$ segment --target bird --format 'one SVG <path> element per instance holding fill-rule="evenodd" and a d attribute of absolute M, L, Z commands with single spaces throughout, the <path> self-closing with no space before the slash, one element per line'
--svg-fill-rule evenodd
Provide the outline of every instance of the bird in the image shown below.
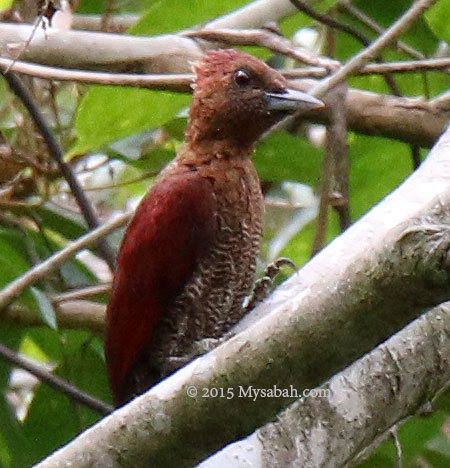
<path fill-rule="evenodd" d="M 184 142 L 173 161 L 164 168 L 138 207 L 126 231 L 119 251 L 110 300 L 107 308 L 105 354 L 111 390 L 116 407 L 123 405 L 173 372 L 191 356 L 196 344 L 204 339 L 220 339 L 246 313 L 242 303 L 252 289 L 262 232 L 263 198 L 260 181 L 251 158 L 255 142 L 275 124 L 292 112 L 322 107 L 323 103 L 314 97 L 291 88 L 281 74 L 253 56 L 235 49 L 210 50 L 194 68 L 196 77 Z"/>

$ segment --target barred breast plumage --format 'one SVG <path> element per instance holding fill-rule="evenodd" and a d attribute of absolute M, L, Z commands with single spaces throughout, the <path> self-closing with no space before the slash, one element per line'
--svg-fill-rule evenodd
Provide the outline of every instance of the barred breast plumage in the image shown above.
<path fill-rule="evenodd" d="M 252 289 L 262 229 L 263 198 L 257 173 L 251 160 L 247 158 L 241 158 L 231 161 L 217 158 L 207 164 L 198 167 L 177 163 L 169 167 L 163 177 L 186 171 L 194 171 L 211 184 L 212 193 L 216 203 L 214 242 L 198 265 L 191 279 L 181 293 L 176 297 L 168 308 L 167 312 L 155 329 L 151 340 L 136 364 L 133 373 L 134 385 L 139 388 L 146 388 L 166 374 L 167 370 L 173 371 L 175 366 L 166 364 L 175 357 L 182 358 L 191 354 L 194 343 L 205 338 L 219 338 L 241 319 L 244 313 L 243 302 Z M 149 362 L 154 370 L 149 374 Z M 176 265 L 168 265 L 167 268 L 176 268 Z"/>

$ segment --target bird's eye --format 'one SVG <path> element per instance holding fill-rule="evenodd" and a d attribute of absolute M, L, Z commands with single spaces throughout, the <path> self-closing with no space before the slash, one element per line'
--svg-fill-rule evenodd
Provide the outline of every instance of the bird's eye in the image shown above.
<path fill-rule="evenodd" d="M 238 87 L 247 87 L 251 82 L 251 76 L 249 72 L 247 70 L 243 69 L 239 69 L 233 73 L 233 79 L 235 83 Z"/>

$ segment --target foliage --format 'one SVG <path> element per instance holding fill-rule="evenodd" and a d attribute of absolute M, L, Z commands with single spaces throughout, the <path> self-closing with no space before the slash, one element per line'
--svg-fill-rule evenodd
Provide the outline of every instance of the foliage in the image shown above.
<path fill-rule="evenodd" d="M 186 122 L 183 113 L 189 102 L 189 95 L 105 86 L 76 86 L 55 82 L 50 89 L 42 83 L 34 87 L 35 96 L 51 120 L 53 128 L 67 151 L 66 158 L 80 174 L 89 195 L 99 212 L 106 215 L 126 207 L 129 199 L 138 200 L 152 183 L 154 175 L 170 160 L 181 143 Z M 0 97 L 0 132 L 14 149 L 16 165 L 0 160 L 0 191 L 12 182 L 13 191 L 11 199 L 0 197 L 0 288 L 88 231 L 59 173 L 49 160 L 42 142 L 30 124 L 28 116 L 2 83 Z M 51 295 L 73 288 L 97 284 L 105 273 L 94 246 L 88 254 L 96 260 L 90 263 L 79 257 L 66 262 L 61 268 L 24 292 L 17 302 L 43 319 L 47 326 L 35 327 L 4 325 L 0 330 L 0 342 L 46 365 L 56 373 L 101 399 L 110 402 L 101 339 L 88 331 L 70 331 L 57 328 Z M 10 363 L 0 362 L 0 467 L 19 468 L 29 466 L 68 441 L 99 418 L 97 414 L 69 400 L 67 396 L 39 382 L 21 394 L 14 388 Z M 347 140 L 351 165 L 350 180 L 350 208 L 352 220 L 356 220 L 405 179 L 412 170 L 411 148 L 398 141 L 349 133 Z M 314 146 L 303 127 L 293 130 L 270 133 L 259 144 L 253 158 L 271 197 L 280 196 L 290 205 L 282 182 L 289 181 L 308 185 L 318 192 L 321 176 L 324 142 Z M 190 0 L 188 9 L 182 0 L 160 0 L 143 2 L 116 2 L 116 13 L 134 11 L 141 17 L 129 32 L 133 34 L 157 34 L 173 32 L 203 23 L 249 3 L 244 0 Z M 428 466 L 437 468 L 450 466 L 450 445 L 448 434 L 450 408 L 448 392 L 438 403 L 438 409 L 432 416 L 412 418 L 400 431 L 406 467 Z M 450 0 L 441 0 L 401 38 L 427 56 L 436 52 L 440 41 L 449 41 Z M 395 76 L 399 88 L 404 94 L 428 97 L 438 95 L 450 86 L 449 75 L 442 73 L 415 73 Z M 412 3 L 408 0 L 376 0 L 369 2 L 359 0 L 353 3 L 386 28 Z M 281 253 L 302 266 L 310 257 L 316 225 L 311 221 L 284 246 Z M 300 209 L 288 206 L 267 222 L 268 227 L 262 251 L 266 252 L 273 241 Z M 343 62 L 361 49 L 361 43 L 339 31 L 334 35 L 337 58 Z M 394 466 L 395 461 L 394 444 L 387 442 L 361 466 L 381 468 Z M 348 85 L 380 93 L 391 93 L 384 79 L 378 76 L 351 77 Z M 280 30 L 289 38 L 302 27 L 320 27 L 302 12 L 281 21 Z M 338 10 L 336 18 L 361 30 L 373 39 L 376 35 L 350 15 Z M 104 2 L 82 0 L 78 11 L 85 13 L 104 13 Z M 327 241 L 340 234 L 337 213 L 329 209 Z M 396 49 L 390 49 L 382 54 L 386 60 L 407 60 L 411 57 Z M 328 12 L 337 2 L 328 1 L 318 4 L 322 12 Z M 104 303 L 106 297 L 99 295 L 93 299 Z M 10 177 L 3 176 L 9 170 L 13 172 Z M 119 238 L 111 237 L 117 247 Z M 2 2 L 1 9 L 10 3 Z"/>

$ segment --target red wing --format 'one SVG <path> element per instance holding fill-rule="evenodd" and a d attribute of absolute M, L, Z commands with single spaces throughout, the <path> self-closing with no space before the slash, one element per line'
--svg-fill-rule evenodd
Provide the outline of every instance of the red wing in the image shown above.
<path fill-rule="evenodd" d="M 121 248 L 111 296 L 107 312 L 107 333 L 105 349 L 111 386 L 114 395 L 118 395 L 124 380 L 142 349 L 148 342 L 156 325 L 170 302 L 177 296 L 191 276 L 199 260 L 209 249 L 213 241 L 216 227 L 215 213 L 215 202 L 210 181 L 199 176 L 196 171 L 172 176 L 153 187 L 140 205 L 125 235 Z"/>

